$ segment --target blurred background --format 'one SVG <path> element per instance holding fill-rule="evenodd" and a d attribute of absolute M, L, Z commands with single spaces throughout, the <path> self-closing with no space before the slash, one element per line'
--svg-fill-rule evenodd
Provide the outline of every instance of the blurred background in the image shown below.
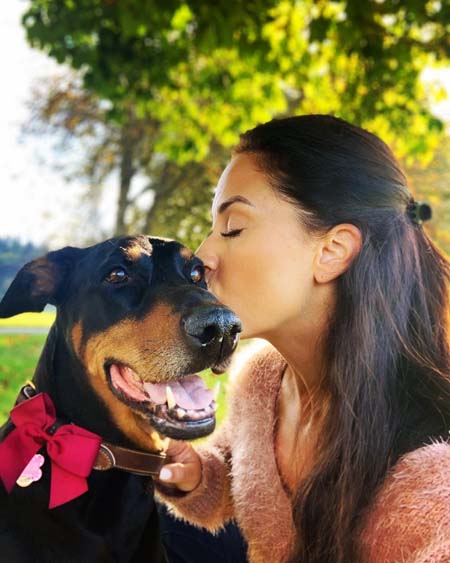
<path fill-rule="evenodd" d="M 195 249 L 209 229 L 211 198 L 214 186 L 241 132 L 273 117 L 309 113 L 331 113 L 377 133 L 391 146 L 405 168 L 415 197 L 433 204 L 434 219 L 426 228 L 444 252 L 450 252 L 450 6 L 449 0 L 287 0 L 207 1 L 195 0 L 10 0 L 2 5 L 0 32 L 3 74 L 0 109 L 0 196 L 0 296 L 22 264 L 50 249 L 67 245 L 88 245 L 115 234 L 140 232 L 176 238 Z M 0 322 L 0 419 L 4 403 L 10 406 L 19 382 L 30 375 L 53 315 L 52 311 L 39 315 L 26 315 Z"/>

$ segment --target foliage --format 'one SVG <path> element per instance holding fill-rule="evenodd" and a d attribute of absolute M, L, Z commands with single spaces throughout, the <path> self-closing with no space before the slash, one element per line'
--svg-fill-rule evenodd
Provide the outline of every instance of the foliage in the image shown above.
<path fill-rule="evenodd" d="M 81 71 L 86 89 L 112 102 L 111 115 L 123 120 L 130 103 L 140 117 L 147 115 L 158 121 L 161 130 L 156 149 L 179 161 L 204 160 L 213 141 L 229 146 L 235 143 L 238 133 L 276 114 L 287 112 L 333 112 L 356 123 L 374 128 L 388 141 L 398 138 L 398 152 L 420 154 L 430 146 L 435 146 L 441 124 L 427 112 L 418 78 L 425 65 L 449 57 L 448 26 L 450 19 L 450 5 L 446 2 L 407 0 L 349 0 L 340 2 L 328 0 L 258 0 L 229 3 L 223 0 L 217 2 L 137 0 L 122 2 L 99 0 L 32 0 L 23 20 L 31 44 L 47 51 L 50 56 Z"/>
<path fill-rule="evenodd" d="M 253 0 L 246 2 L 219 2 L 136 0 L 121 2 L 113 0 L 31 0 L 22 20 L 31 44 L 76 70 L 75 76 L 50 87 L 34 99 L 35 122 L 48 132 L 61 131 L 65 141 L 77 139 L 85 150 L 81 168 L 73 173 L 88 178 L 91 199 L 99 198 L 105 177 L 118 171 L 119 192 L 115 233 L 143 231 L 178 238 L 194 249 L 208 230 L 211 191 L 239 133 L 273 117 L 297 113 L 333 113 L 379 134 L 409 166 L 417 159 L 428 163 L 443 139 L 442 123 L 428 112 L 429 104 L 443 93 L 437 89 L 427 92 L 419 77 L 425 66 L 444 63 L 450 56 L 449 30 L 450 6 L 447 2 L 408 0 Z M 138 178 L 144 185 L 135 190 Z"/>
<path fill-rule="evenodd" d="M 120 122 L 110 118 L 107 104 L 92 93 L 84 89 L 78 75 L 71 73 L 66 73 L 41 83 L 35 87 L 29 102 L 32 118 L 24 128 L 25 133 L 38 135 L 47 134 L 55 136 L 58 140 L 55 149 L 60 153 L 75 154 L 76 165 L 69 164 L 66 156 L 64 164 L 66 180 L 83 179 L 89 184 L 87 203 L 95 208 L 101 196 L 101 188 L 106 179 L 118 170 L 119 193 L 115 224 L 115 234 L 122 234 L 126 232 L 126 215 L 132 202 L 131 195 L 132 180 L 139 174 L 144 174 L 152 168 L 153 148 L 157 125 L 150 118 L 139 119 L 130 103 Z M 149 190 L 148 185 L 139 195 Z M 59 167 L 62 159 L 58 158 Z"/>
<path fill-rule="evenodd" d="M 412 189 L 414 190 L 416 199 L 425 201 L 431 205 L 433 212 L 433 219 L 428 223 L 426 223 L 426 228 L 433 240 L 437 241 L 441 249 L 445 251 L 450 259 L 450 232 L 449 228 L 450 222 L 450 143 L 442 143 L 442 144 L 437 150 L 432 160 L 426 166 L 416 163 L 407 167 L 406 169 Z"/>
<path fill-rule="evenodd" d="M 127 117 L 119 122 L 108 118 L 107 105 L 94 95 L 83 89 L 76 75 L 67 73 L 41 83 L 35 87 L 29 103 L 32 118 L 24 129 L 24 133 L 40 135 L 48 134 L 57 139 L 56 147 L 58 167 L 64 162 L 66 180 L 85 179 L 89 185 L 88 200 L 93 207 L 97 206 L 106 179 L 118 171 L 119 194 L 114 234 L 121 234 L 140 231 L 157 235 L 181 238 L 189 245 L 196 246 L 209 221 L 209 204 L 211 188 L 225 163 L 228 155 L 221 146 L 211 148 L 209 157 L 202 162 L 187 162 L 183 164 L 173 161 L 155 150 L 155 141 L 161 133 L 156 123 L 149 118 L 139 118 L 130 104 L 128 110 Z M 137 191 L 132 184 L 133 180 L 141 180 L 142 185 Z M 71 158 L 75 160 L 76 165 L 66 162 Z"/>

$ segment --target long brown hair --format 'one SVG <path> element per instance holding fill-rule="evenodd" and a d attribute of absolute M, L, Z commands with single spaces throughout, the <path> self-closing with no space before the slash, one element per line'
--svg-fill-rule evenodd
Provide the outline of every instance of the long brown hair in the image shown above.
<path fill-rule="evenodd" d="M 302 483 L 293 503 L 293 516 L 297 532 L 297 541 L 290 560 L 305 563 L 347 563 L 359 560 L 357 534 L 363 513 L 390 467 L 404 454 L 437 439 L 447 439 L 450 426 L 450 356 L 448 328 L 450 265 L 419 224 L 413 222 L 407 212 L 411 199 L 405 177 L 389 148 L 375 135 L 331 116 L 311 115 L 270 121 L 242 135 L 235 153 L 252 152 L 275 190 L 305 213 L 299 213 L 309 232 L 323 232 L 340 223 L 352 223 L 360 229 L 363 239 L 362 249 L 347 272 L 337 280 L 337 304 L 327 335 L 326 384 L 331 397 L 331 407 L 312 474 Z"/>

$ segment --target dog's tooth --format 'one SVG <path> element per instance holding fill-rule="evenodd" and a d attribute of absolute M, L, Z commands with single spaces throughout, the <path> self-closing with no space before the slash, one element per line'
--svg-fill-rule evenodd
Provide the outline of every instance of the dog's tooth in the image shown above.
<path fill-rule="evenodd" d="M 172 389 L 171 390 L 170 386 L 166 386 L 166 397 L 168 408 L 171 409 L 175 407 L 176 405 L 175 397 L 174 397 Z"/>
<path fill-rule="evenodd" d="M 180 407 L 176 409 L 176 413 L 178 417 L 178 418 L 182 419 L 184 418 L 186 414 L 186 410 Z"/>
<path fill-rule="evenodd" d="M 194 420 L 199 420 L 203 419 L 208 416 L 207 409 L 201 409 L 193 412 L 195 412 L 195 414 L 193 417 Z"/>
<path fill-rule="evenodd" d="M 211 404 L 211 409 L 212 407 L 213 412 L 216 412 L 218 408 L 218 405 L 216 401 L 214 399 Z"/>
<path fill-rule="evenodd" d="M 213 395 L 213 400 L 217 401 L 219 395 L 221 384 L 220 380 L 219 382 L 218 380 L 214 388 Z"/>

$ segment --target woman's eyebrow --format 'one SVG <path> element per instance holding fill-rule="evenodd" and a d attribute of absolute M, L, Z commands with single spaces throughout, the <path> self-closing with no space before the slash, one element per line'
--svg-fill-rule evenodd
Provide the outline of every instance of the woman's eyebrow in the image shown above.
<path fill-rule="evenodd" d="M 244 203 L 245 204 L 250 206 L 255 207 L 248 199 L 242 196 L 238 195 L 231 197 L 220 205 L 218 212 L 219 215 L 225 211 L 229 206 L 236 202 Z"/>

